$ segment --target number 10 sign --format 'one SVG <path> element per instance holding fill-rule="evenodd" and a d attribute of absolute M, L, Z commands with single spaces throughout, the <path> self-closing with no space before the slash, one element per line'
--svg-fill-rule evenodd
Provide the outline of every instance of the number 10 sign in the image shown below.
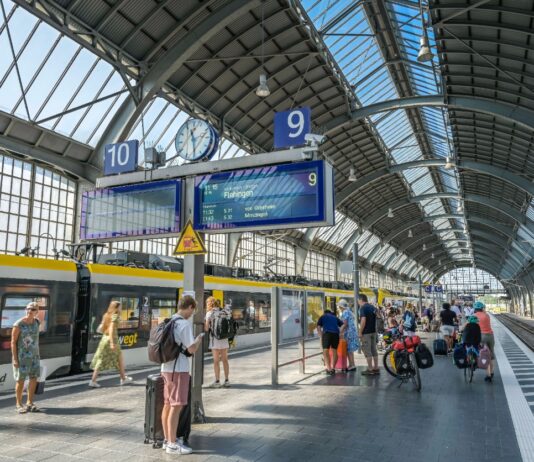
<path fill-rule="evenodd" d="M 113 144 L 109 144 L 105 146 L 104 153 L 104 175 L 116 174 L 135 171 L 138 163 L 138 148 L 139 144 L 138 140 L 131 140 Z"/>
<path fill-rule="evenodd" d="M 287 111 L 275 113 L 274 120 L 274 147 L 277 149 L 300 146 L 305 144 L 305 135 L 310 133 L 311 121 L 311 111 L 309 107 L 304 107 Z"/>

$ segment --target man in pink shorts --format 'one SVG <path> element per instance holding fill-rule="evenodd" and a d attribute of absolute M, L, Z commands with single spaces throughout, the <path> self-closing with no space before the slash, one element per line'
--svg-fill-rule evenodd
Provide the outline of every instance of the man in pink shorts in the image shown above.
<path fill-rule="evenodd" d="M 161 371 L 164 381 L 164 405 L 162 413 L 162 423 L 165 440 L 163 446 L 167 454 L 192 454 L 192 449 L 184 444 L 180 444 L 176 439 L 180 413 L 183 407 L 187 404 L 190 379 L 190 367 L 188 357 L 184 354 L 180 353 L 176 361 L 172 360 L 162 364 Z M 194 339 L 192 325 L 188 320 L 194 313 L 196 306 L 196 301 L 190 296 L 185 296 L 179 301 L 177 314 L 173 315 L 174 327 L 174 341 L 181 346 L 182 350 L 186 350 L 191 354 L 195 353 L 201 344 L 203 333 Z"/>

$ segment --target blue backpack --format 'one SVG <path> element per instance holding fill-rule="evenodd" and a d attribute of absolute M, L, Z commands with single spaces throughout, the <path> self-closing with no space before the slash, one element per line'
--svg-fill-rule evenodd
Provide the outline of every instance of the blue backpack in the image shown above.
<path fill-rule="evenodd" d="M 410 311 L 406 311 L 405 313 L 405 317 L 403 323 L 403 327 L 408 330 L 414 330 L 415 324 L 415 315 Z"/>

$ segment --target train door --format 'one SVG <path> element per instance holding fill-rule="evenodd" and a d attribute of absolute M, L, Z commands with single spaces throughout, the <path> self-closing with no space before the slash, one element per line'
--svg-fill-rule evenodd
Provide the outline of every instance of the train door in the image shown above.
<path fill-rule="evenodd" d="M 80 268 L 78 274 L 78 284 L 77 307 L 73 324 L 73 334 L 71 368 L 71 373 L 77 373 L 88 369 L 85 364 L 86 356 L 88 352 L 88 346 L 90 331 L 89 321 L 90 303 L 90 278 L 88 268 Z"/>

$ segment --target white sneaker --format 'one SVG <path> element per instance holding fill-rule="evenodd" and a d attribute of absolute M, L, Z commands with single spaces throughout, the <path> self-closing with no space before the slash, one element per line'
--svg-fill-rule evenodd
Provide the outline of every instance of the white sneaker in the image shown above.
<path fill-rule="evenodd" d="M 221 388 L 221 386 L 222 386 L 220 382 L 216 381 L 212 383 L 209 387 L 210 388 Z"/>
<path fill-rule="evenodd" d="M 162 443 L 162 449 L 166 450 L 165 449 L 167 448 L 168 444 L 166 440 L 165 439 Z"/>
<path fill-rule="evenodd" d="M 190 454 L 194 451 L 192 449 L 186 446 L 177 444 L 176 443 L 174 444 L 167 444 L 166 450 L 165 450 L 167 454 L 175 454 L 179 455 L 186 454 Z"/>
<path fill-rule="evenodd" d="M 91 380 L 91 382 L 90 380 L 88 386 L 92 388 L 99 388 L 102 386 L 96 382 Z"/>
<path fill-rule="evenodd" d="M 193 452 L 192 448 L 182 443 L 177 443 L 180 449 L 180 453 L 183 454 L 189 454 L 193 453 Z"/>
<path fill-rule="evenodd" d="M 130 383 L 134 380 L 133 379 L 131 376 L 125 376 L 125 378 L 120 380 L 120 385 L 122 385 Z"/>
<path fill-rule="evenodd" d="M 230 380 L 225 380 L 224 384 L 222 386 L 226 388 L 230 388 L 231 386 L 231 385 L 229 381 Z"/>

